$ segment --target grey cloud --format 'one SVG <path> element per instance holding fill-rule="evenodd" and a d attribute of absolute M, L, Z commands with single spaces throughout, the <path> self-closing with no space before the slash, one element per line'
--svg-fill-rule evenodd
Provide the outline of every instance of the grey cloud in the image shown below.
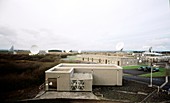
<path fill-rule="evenodd" d="M 0 35 L 7 36 L 12 35 L 10 36 L 16 35 L 16 31 L 13 29 L 12 29 L 8 26 L 0 26 Z"/>
<path fill-rule="evenodd" d="M 153 47 L 153 49 L 158 50 L 168 50 L 170 46 L 170 37 L 166 37 L 162 38 L 154 38 L 147 41 L 146 44 Z"/>
<path fill-rule="evenodd" d="M 12 27 L 4 26 L 0 26 L 0 32 L 1 38 L 1 42 L 4 41 L 3 44 L 7 46 L 12 45 L 14 45 L 16 43 L 17 39 L 16 36 L 17 38 L 17 34 L 16 30 L 11 28 Z M 3 39 L 3 40 L 2 41 L 2 39 Z M 2 43 L 1 44 L 2 46 Z"/>
<path fill-rule="evenodd" d="M 29 34 L 39 34 L 39 32 L 38 31 L 29 29 L 23 29 L 25 28 L 21 29 L 21 31 L 26 32 Z"/>
<path fill-rule="evenodd" d="M 19 48 L 29 48 L 34 44 L 38 45 L 43 48 L 83 49 L 111 50 L 115 50 L 115 46 L 117 42 L 121 41 L 125 43 L 125 49 L 142 49 L 142 45 L 152 45 L 156 48 L 161 48 L 170 49 L 169 42 L 164 38 L 170 34 L 170 21 L 169 6 L 167 5 L 168 1 L 164 0 L 160 1 L 160 0 L 109 0 L 106 1 L 102 0 L 89 0 L 85 1 L 73 0 L 62 1 L 58 0 L 51 1 L 41 0 L 19 0 L 21 1 L 13 0 L 4 0 L 3 5 L 0 10 L 0 39 L 3 43 L 0 44 L 0 48 L 11 45 L 13 43 Z M 158 39 L 161 38 L 161 40 Z"/>
<path fill-rule="evenodd" d="M 18 37 L 19 41 L 18 44 L 22 42 L 22 44 L 26 44 L 25 45 L 28 49 L 30 46 L 35 44 L 39 46 L 43 49 L 44 47 L 45 49 L 52 48 L 64 48 L 62 49 L 67 48 L 72 46 L 70 45 L 75 45 L 77 44 L 74 39 L 73 39 L 61 34 L 62 33 L 54 33 L 53 30 L 45 29 L 46 28 L 41 28 L 39 29 L 21 29 L 18 33 Z M 23 47 L 23 45 L 21 46 Z M 26 38 L 28 39 L 25 39 Z"/>

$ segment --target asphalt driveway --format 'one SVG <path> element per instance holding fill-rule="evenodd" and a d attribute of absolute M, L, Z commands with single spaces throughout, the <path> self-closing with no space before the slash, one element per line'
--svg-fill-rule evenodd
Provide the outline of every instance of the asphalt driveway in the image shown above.
<path fill-rule="evenodd" d="M 149 72 L 140 71 L 136 69 L 125 69 L 124 68 L 123 73 L 128 74 L 134 75 L 135 76 L 143 74 L 147 74 Z"/>

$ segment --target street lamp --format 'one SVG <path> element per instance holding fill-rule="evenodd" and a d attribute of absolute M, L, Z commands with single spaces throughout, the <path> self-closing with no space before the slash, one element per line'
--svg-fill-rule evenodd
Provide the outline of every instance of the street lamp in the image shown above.
<path fill-rule="evenodd" d="M 153 60 L 151 59 L 149 60 L 151 71 L 150 79 L 150 83 L 149 87 L 152 87 L 152 81 L 153 83 L 152 78 L 152 68 L 153 70 L 152 66 Z"/>

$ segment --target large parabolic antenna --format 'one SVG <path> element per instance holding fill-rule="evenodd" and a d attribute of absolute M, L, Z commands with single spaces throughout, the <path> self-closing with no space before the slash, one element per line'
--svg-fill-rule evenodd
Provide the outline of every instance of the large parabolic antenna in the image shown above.
<path fill-rule="evenodd" d="M 121 51 L 122 51 L 124 47 L 124 43 L 123 42 L 119 42 L 118 44 L 117 42 L 116 49 L 116 50 Z"/>
<path fill-rule="evenodd" d="M 83 51 L 79 50 L 78 49 L 78 53 L 81 53 Z"/>
<path fill-rule="evenodd" d="M 11 52 L 14 52 L 14 46 L 10 46 L 12 47 L 8 50 Z"/>
<path fill-rule="evenodd" d="M 70 53 L 71 50 L 67 49 L 69 50 L 66 50 L 66 53 Z"/>
<path fill-rule="evenodd" d="M 39 49 L 37 45 L 32 45 L 30 49 L 30 52 L 34 55 L 39 53 Z"/>

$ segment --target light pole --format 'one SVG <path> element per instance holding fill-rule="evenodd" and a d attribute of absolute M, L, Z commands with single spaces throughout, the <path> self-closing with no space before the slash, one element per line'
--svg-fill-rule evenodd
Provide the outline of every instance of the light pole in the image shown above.
<path fill-rule="evenodd" d="M 152 61 L 153 63 L 152 59 L 149 60 L 151 71 L 150 79 L 150 83 L 149 87 L 152 87 L 152 81 L 153 83 L 152 78 L 152 68 L 153 70 L 152 65 Z"/>

